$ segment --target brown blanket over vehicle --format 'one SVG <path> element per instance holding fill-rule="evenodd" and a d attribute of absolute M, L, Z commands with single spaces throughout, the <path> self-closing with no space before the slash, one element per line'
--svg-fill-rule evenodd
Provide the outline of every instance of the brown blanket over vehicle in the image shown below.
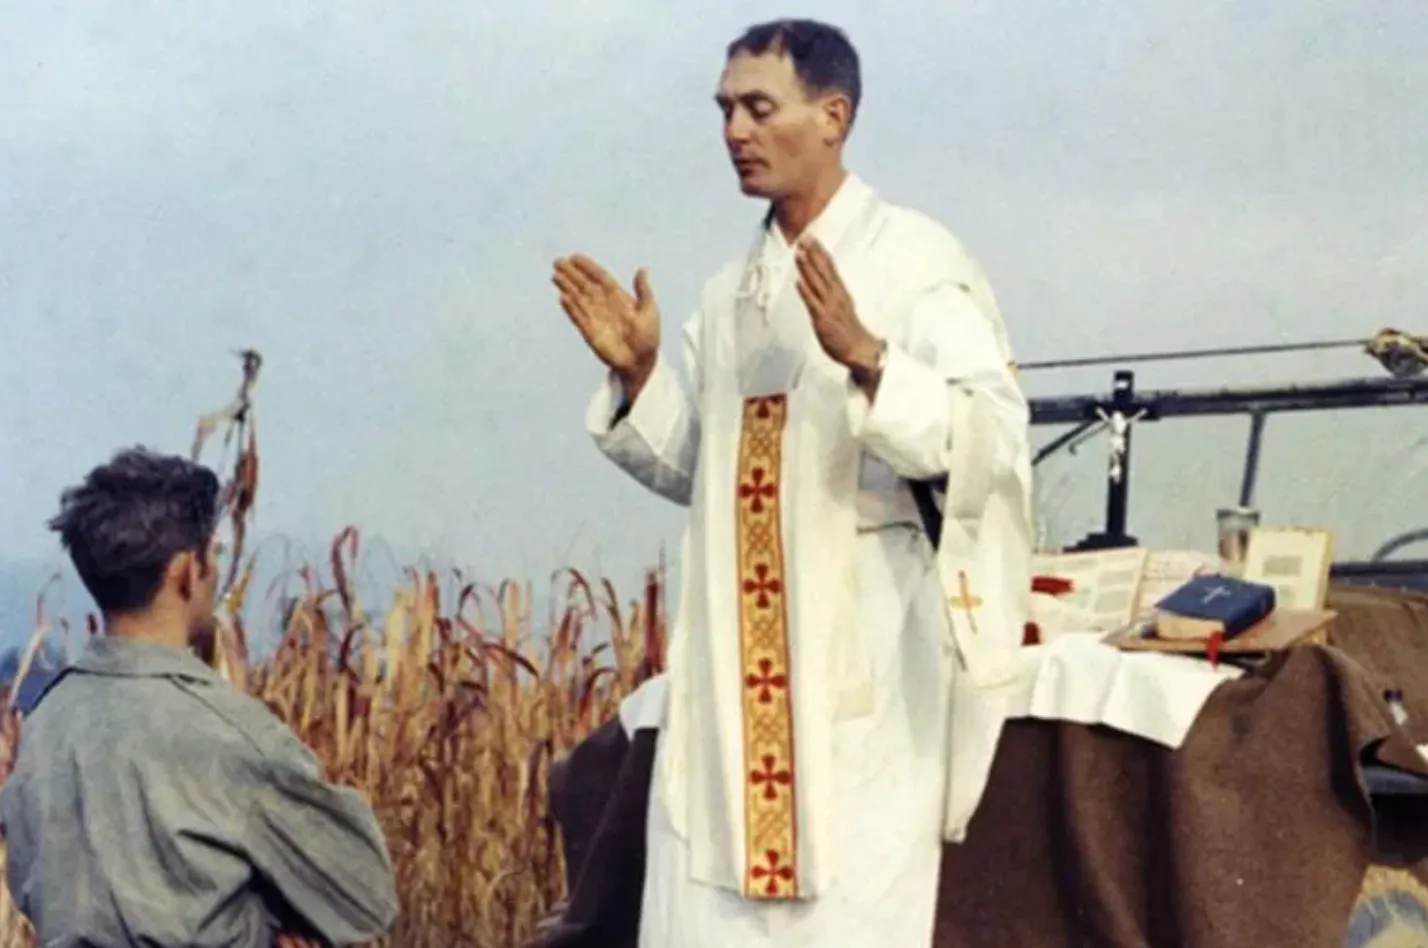
<path fill-rule="evenodd" d="M 1242 948 L 1253 945 L 1339 948 L 1375 848 L 1375 830 L 1392 835 L 1399 849 L 1415 861 L 1428 856 L 1428 803 L 1371 808 L 1361 764 L 1371 759 L 1428 777 L 1428 768 L 1386 712 L 1378 679 L 1336 648 L 1304 647 L 1279 656 L 1249 676 L 1215 690 L 1184 744 L 1175 751 L 1107 729 L 1058 722 L 1014 721 L 1007 726 L 986 793 L 964 844 L 945 846 L 933 947 L 964 948 L 1083 948 Z M 551 948 L 634 948 L 644 865 L 644 819 L 654 752 L 654 732 L 640 731 L 628 742 L 615 720 L 600 730 L 552 776 L 552 804 L 579 864 L 567 912 L 541 942 Z"/>
<path fill-rule="evenodd" d="M 1382 688 L 1398 688 L 1403 694 L 1409 720 L 1404 729 L 1416 744 L 1428 743 L 1428 596 L 1415 592 L 1366 587 L 1337 586 L 1331 588 L 1328 606 L 1339 614 L 1329 629 L 1330 644 L 1342 650 L 1379 681 Z"/>

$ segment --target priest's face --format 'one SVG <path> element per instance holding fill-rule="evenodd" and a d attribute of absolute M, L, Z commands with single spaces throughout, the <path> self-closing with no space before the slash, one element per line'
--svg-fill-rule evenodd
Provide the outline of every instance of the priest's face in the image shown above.
<path fill-rule="evenodd" d="M 737 53 L 728 60 L 715 98 L 724 116 L 724 139 L 744 194 L 776 201 L 799 193 L 821 178 L 830 163 L 836 163 L 845 128 L 839 126 L 846 111 L 834 96 L 811 96 L 795 70 L 791 57 L 773 51 L 762 54 Z"/>

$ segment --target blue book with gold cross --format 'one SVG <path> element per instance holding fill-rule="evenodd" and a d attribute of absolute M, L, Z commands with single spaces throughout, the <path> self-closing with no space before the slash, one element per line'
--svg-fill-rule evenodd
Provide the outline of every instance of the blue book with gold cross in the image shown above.
<path fill-rule="evenodd" d="M 1207 639 L 1216 636 L 1229 640 L 1249 629 L 1270 615 L 1276 607 L 1275 589 L 1269 585 L 1216 575 L 1196 576 L 1156 604 L 1155 637 L 1172 640 Z"/>

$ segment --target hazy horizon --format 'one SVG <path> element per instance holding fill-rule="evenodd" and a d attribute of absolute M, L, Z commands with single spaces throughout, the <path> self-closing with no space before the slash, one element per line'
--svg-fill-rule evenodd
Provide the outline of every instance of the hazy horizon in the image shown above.
<path fill-rule="evenodd" d="M 13 577 L 61 562 L 44 522 L 62 489 L 119 446 L 141 442 L 186 452 L 197 416 L 223 404 L 237 384 L 236 347 L 256 347 L 266 359 L 255 400 L 264 463 L 256 529 L 293 538 L 324 559 L 327 541 L 349 523 L 395 549 L 537 582 L 564 564 L 611 576 L 627 596 L 662 549 L 676 551 L 683 512 L 642 491 L 596 453 L 581 424 L 599 369 L 558 308 L 547 275 L 556 255 L 583 249 L 625 278 L 648 265 L 671 342 L 712 271 L 742 250 L 761 209 L 740 197 L 721 147 L 713 94 L 725 43 L 756 19 L 810 12 L 811 5 L 550 1 L 502 7 L 424 0 L 393 8 L 256 0 L 190 6 L 115 4 L 11 4 L 0 11 L 0 328 L 0 403 L 14 406 L 0 432 L 0 644 L 34 608 Z M 1259 8 L 1169 0 L 1151 6 L 910 2 L 887 8 L 828 0 L 814 14 L 845 27 L 863 57 L 866 98 L 848 153 L 851 168 L 889 199 L 917 207 L 947 223 L 986 268 L 1022 362 L 1098 353 L 1368 336 L 1383 326 L 1428 332 L 1428 125 L 1428 15 L 1409 1 L 1308 0 Z M 1268 427 L 1260 504 L 1267 518 L 1332 524 L 1341 556 L 1363 556 L 1416 520 L 1425 450 L 1421 409 L 1273 419 Z M 1155 546 L 1212 543 L 1213 507 L 1234 500 L 1245 423 L 1194 421 L 1139 428 L 1131 508 L 1133 531 Z M 1138 367 L 1141 388 L 1260 383 L 1381 373 L 1365 356 L 1351 352 Z M 1104 458 L 1100 439 L 1038 473 L 1053 538 L 1071 541 L 1100 525 Z M 1110 368 L 1026 375 L 1033 396 L 1106 389 Z"/>

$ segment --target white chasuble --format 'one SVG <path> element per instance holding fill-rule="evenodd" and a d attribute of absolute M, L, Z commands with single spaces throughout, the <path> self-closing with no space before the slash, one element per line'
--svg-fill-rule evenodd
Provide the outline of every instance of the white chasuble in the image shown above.
<path fill-rule="evenodd" d="M 920 945 L 930 929 L 941 837 L 957 838 L 985 786 L 1029 609 L 1031 548 L 1027 407 L 1013 376 L 1000 317 L 975 265 L 948 231 L 921 214 L 885 203 L 851 175 L 810 230 L 832 255 L 863 323 L 889 343 L 888 363 L 872 404 L 820 348 L 797 289 L 792 251 L 774 226 L 759 228 L 752 252 L 711 279 L 683 338 L 692 385 L 686 390 L 663 360 L 623 416 L 618 384 L 607 381 L 590 406 L 586 424 L 605 453 L 650 489 L 691 509 L 665 677 L 621 714 L 660 724 L 641 945 L 851 944 Z M 948 477 L 944 539 L 936 559 L 925 539 L 906 480 Z"/>

